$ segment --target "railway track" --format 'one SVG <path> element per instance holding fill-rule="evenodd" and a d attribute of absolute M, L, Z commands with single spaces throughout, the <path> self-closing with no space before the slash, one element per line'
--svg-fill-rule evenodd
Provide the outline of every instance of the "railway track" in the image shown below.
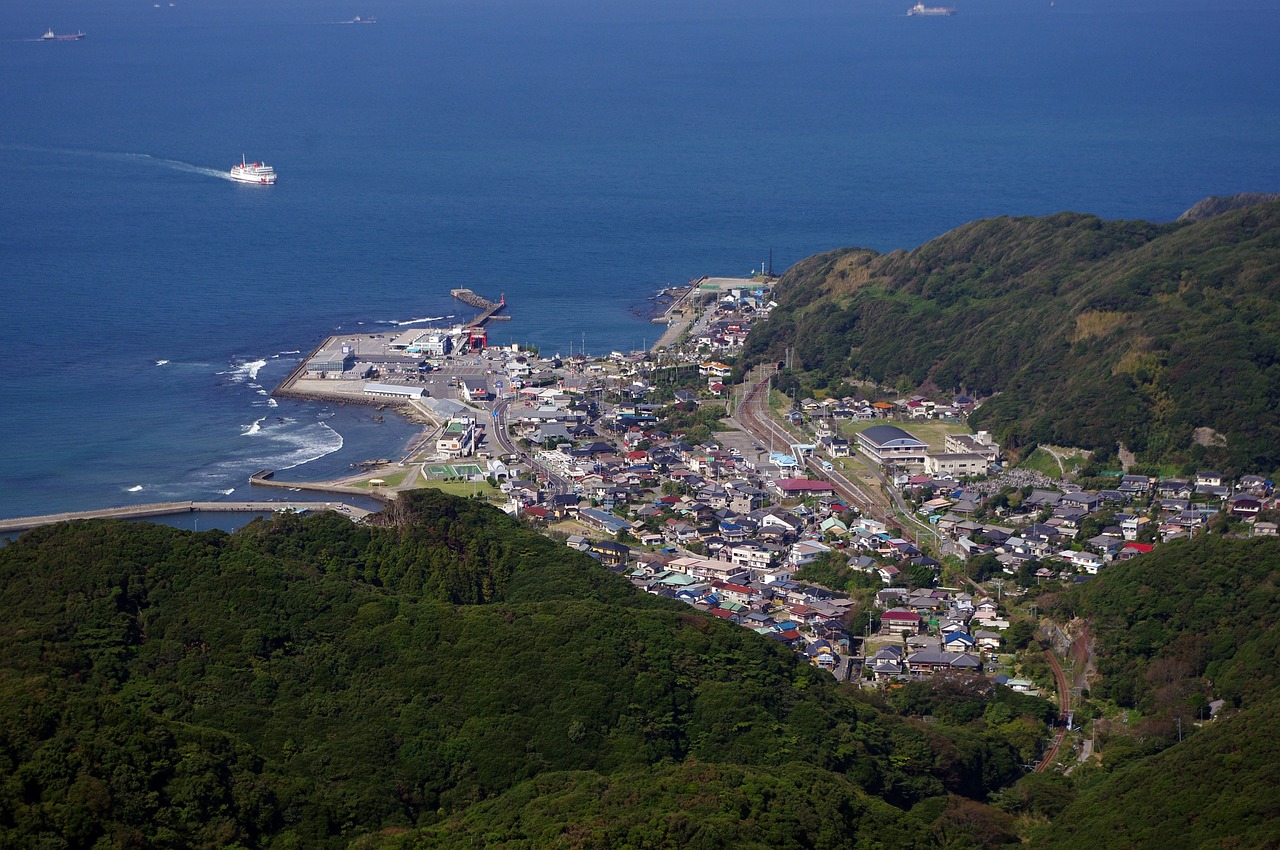
<path fill-rule="evenodd" d="M 749 433 L 763 444 L 767 441 L 780 441 L 785 447 L 804 440 L 778 424 L 770 415 L 767 408 L 769 380 L 773 373 L 765 372 L 751 385 L 734 415 L 734 419 Z M 864 514 L 887 524 L 898 524 L 893 516 L 873 498 L 837 470 L 823 470 L 813 457 L 804 458 L 805 468 L 827 479 L 832 485 L 836 493 L 849 504 L 856 507 Z"/>
<path fill-rule="evenodd" d="M 787 446 L 802 440 L 778 424 L 769 414 L 767 407 L 767 395 L 771 373 L 765 372 L 751 385 L 733 417 L 742 428 L 762 442 L 776 440 Z M 1060 706 L 1058 725 L 1052 742 L 1035 768 L 1035 772 L 1044 772 L 1055 764 L 1069 728 L 1070 708 L 1070 686 L 1059 661 L 1051 648 L 1045 650 L 1053 670 Z M 897 524 L 894 517 L 881 505 L 837 471 L 820 469 L 812 458 L 806 458 L 806 467 L 826 477 L 839 495 L 849 503 L 859 508 L 863 513 L 888 524 Z M 976 583 L 972 583 L 976 591 L 982 590 Z"/>
<path fill-rule="evenodd" d="M 1053 670 L 1059 697 L 1059 724 L 1052 743 L 1036 767 L 1034 772 L 1045 772 L 1056 762 L 1068 729 L 1070 712 L 1070 689 L 1064 672 L 1054 652 L 1051 647 L 1045 651 Z"/>

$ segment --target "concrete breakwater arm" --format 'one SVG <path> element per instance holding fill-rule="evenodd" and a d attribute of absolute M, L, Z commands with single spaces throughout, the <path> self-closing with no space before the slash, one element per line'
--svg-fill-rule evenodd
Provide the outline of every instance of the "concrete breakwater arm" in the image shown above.
<path fill-rule="evenodd" d="M 249 477 L 249 484 L 256 486 L 272 487 L 319 492 L 327 492 L 362 496 L 385 502 L 396 495 L 393 491 L 380 491 L 354 486 L 322 482 L 311 482 L 277 481 L 272 478 L 274 471 L 270 470 L 260 470 Z"/>
<path fill-rule="evenodd" d="M 308 363 L 322 351 L 329 343 L 332 337 L 325 340 L 309 354 L 301 359 L 273 391 L 271 396 L 278 396 L 283 391 L 287 392 L 304 372 Z"/>
<path fill-rule="evenodd" d="M 79 520 L 102 519 L 143 519 L 151 517 L 199 512 L 238 512 L 269 513 L 286 510 L 304 511 L 311 510 L 326 510 L 338 512 L 353 518 L 362 518 L 373 512 L 339 502 L 298 502 L 294 503 L 266 501 L 212 502 L 180 501 L 45 515 L 0 519 L 0 533 L 19 532 L 46 525 Z M 363 490 L 356 490 L 362 496 L 378 496 Z"/>

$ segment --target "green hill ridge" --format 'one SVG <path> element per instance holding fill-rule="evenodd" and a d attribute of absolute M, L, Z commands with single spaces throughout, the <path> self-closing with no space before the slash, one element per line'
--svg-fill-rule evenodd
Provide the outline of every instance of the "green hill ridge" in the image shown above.
<path fill-rule="evenodd" d="M 1039 218 L 998 218 L 966 224 L 911 251 L 838 250 L 806 259 L 786 272 L 775 291 L 778 307 L 748 337 L 744 362 L 780 359 L 793 346 L 798 380 L 805 391 L 837 390 L 844 381 L 865 379 L 907 391 L 964 392 L 987 399 L 971 418 L 972 425 L 994 431 L 1011 449 L 1041 443 L 1097 448 L 1112 454 L 1121 443 L 1144 461 L 1219 466 L 1231 471 L 1272 472 L 1280 465 L 1280 205 L 1271 201 L 1200 220 L 1165 224 L 1107 220 L 1067 212 Z"/>
<path fill-rule="evenodd" d="M 774 847 L 821 847 L 930 846 L 939 830 L 1008 836 L 1007 816 L 981 802 L 1022 772 L 1018 743 L 981 719 L 928 725 L 897 716 L 764 638 L 676 603 L 640 593 L 588 557 L 540 536 L 487 505 L 427 491 L 407 495 L 373 527 L 333 515 L 285 516 L 254 523 L 234 535 L 99 520 L 37 529 L 0 552 L 0 847 L 315 848 L 396 846 L 734 847 L 765 841 Z"/>
<path fill-rule="evenodd" d="M 1094 730 L 1100 745 L 1100 765 L 1081 768 L 1070 779 L 1073 794 L 1063 797 L 1051 820 L 1029 830 L 1030 844 L 1064 850 L 1091 848 L 1271 848 L 1280 843 L 1280 803 L 1275 791 L 1280 778 L 1280 746 L 1274 733 L 1280 710 L 1280 541 L 1207 536 L 1173 543 L 1128 562 L 1107 567 L 1097 578 L 1068 592 L 1041 597 L 1039 604 L 1059 618 L 1089 618 L 1096 641 L 1097 671 L 1090 696 L 1134 711 L 1124 723 L 1109 719 Z M 1210 720 L 1210 702 L 1222 700 L 1216 716 Z"/>

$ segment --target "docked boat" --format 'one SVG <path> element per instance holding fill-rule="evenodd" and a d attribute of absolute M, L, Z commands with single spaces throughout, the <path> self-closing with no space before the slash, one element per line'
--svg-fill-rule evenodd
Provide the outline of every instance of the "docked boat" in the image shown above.
<path fill-rule="evenodd" d="M 907 11 L 908 16 L 947 16 L 954 15 L 957 10 L 953 7 L 926 7 L 923 2 L 918 2 Z"/>
<path fill-rule="evenodd" d="M 277 177 L 273 167 L 260 162 L 248 163 L 246 159 L 242 154 L 242 163 L 233 166 L 230 170 L 229 175 L 232 180 L 249 183 L 268 185 L 276 183 Z"/>
<path fill-rule="evenodd" d="M 84 39 L 85 35 L 82 31 L 72 34 L 56 34 L 51 27 L 42 35 L 40 40 L 45 41 L 75 41 Z"/>

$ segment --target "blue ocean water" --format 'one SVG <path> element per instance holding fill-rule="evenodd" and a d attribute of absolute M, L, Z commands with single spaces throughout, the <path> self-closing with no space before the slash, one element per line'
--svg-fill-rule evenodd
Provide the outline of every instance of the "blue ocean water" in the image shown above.
<path fill-rule="evenodd" d="M 1273 48 L 1280 18 L 1275 0 L 1132 0 L 957 0 L 953 18 L 906 18 L 907 0 L 649 2 L 394 0 L 163 0 L 8 0 L 0 11 L 0 147 L 7 168 L 0 194 L 0 291 L 4 295 L 0 516 L 245 492 L 246 475 L 268 465 L 314 479 L 344 471 L 351 461 L 397 454 L 413 430 L 401 422 L 373 423 L 368 410 L 269 401 L 265 394 L 311 346 L 335 331 L 460 312 L 447 293 L 457 285 L 508 298 L 515 320 L 495 326 L 494 336 L 555 350 L 639 348 L 658 333 L 636 310 L 659 287 L 704 274 L 747 274 L 773 251 L 776 268 L 839 245 L 909 248 L 975 217 L 1071 210 L 1168 221 L 1205 195 L 1280 188 L 1280 54 Z M 234 184 L 218 176 L 243 154 L 276 165 L 281 181 L 268 189 Z M 88 33 L 82 42 L 48 44 L 31 41 L 47 28 Z M 355 15 L 378 18 L 374 26 L 339 25 Z"/>

